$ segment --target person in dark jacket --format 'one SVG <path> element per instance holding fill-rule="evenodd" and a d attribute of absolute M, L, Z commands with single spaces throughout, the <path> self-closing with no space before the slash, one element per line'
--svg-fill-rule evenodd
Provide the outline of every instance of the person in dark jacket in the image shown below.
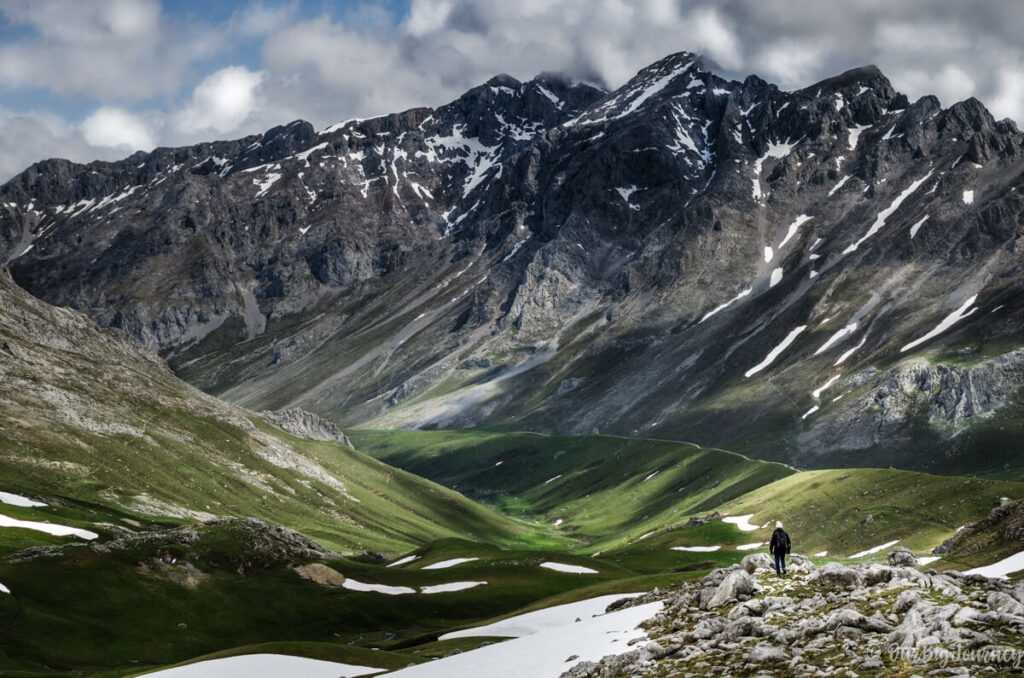
<path fill-rule="evenodd" d="M 781 522 L 777 522 L 769 544 L 769 552 L 774 558 L 774 566 L 777 576 L 784 577 L 786 573 L 785 558 L 791 549 L 791 542 L 788 533 L 784 530 Z"/>

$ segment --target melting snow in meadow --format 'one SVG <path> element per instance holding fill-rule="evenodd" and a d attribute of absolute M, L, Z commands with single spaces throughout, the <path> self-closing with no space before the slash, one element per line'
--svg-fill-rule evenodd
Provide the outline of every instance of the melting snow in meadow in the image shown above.
<path fill-rule="evenodd" d="M 827 557 L 828 555 L 828 551 L 821 551 L 814 554 L 812 555 L 815 557 Z"/>
<path fill-rule="evenodd" d="M 1024 551 L 989 565 L 968 570 L 965 574 L 976 574 L 992 578 L 1003 578 L 1010 574 L 1024 569 Z"/>
<path fill-rule="evenodd" d="M 722 546 L 717 545 L 713 546 L 684 546 L 672 547 L 671 550 L 685 552 L 714 552 L 720 550 Z"/>
<path fill-rule="evenodd" d="M 736 550 L 741 551 L 745 551 L 754 550 L 764 546 L 764 542 L 759 542 L 757 543 L 745 544 L 736 546 Z"/>
<path fill-rule="evenodd" d="M 602 615 L 609 604 L 618 600 L 637 597 L 640 593 L 610 594 L 572 603 L 555 606 L 518 615 L 490 624 L 452 632 L 440 636 L 439 640 L 445 640 L 470 637 L 504 637 L 519 638 L 555 629 L 575 623 L 577 619 L 590 619 Z"/>
<path fill-rule="evenodd" d="M 776 267 L 772 272 L 770 278 L 770 287 L 773 287 L 777 285 L 782 281 L 783 277 L 783 267 Z"/>
<path fill-rule="evenodd" d="M 857 250 L 861 244 L 873 236 L 884 227 L 888 218 L 899 209 L 902 203 L 933 175 L 933 170 L 928 172 L 925 176 L 911 183 L 910 186 L 897 196 L 888 207 L 880 212 L 866 234 L 857 241 L 844 250 L 842 254 L 848 254 Z"/>
<path fill-rule="evenodd" d="M 967 300 L 962 306 L 950 314 L 945 318 L 933 329 L 923 336 L 907 344 L 900 349 L 901 353 L 912 349 L 921 344 L 926 342 L 944 332 L 960 321 L 968 317 L 978 310 L 976 307 L 968 310 L 974 303 L 977 298 L 976 294 Z"/>
<path fill-rule="evenodd" d="M 974 200 L 974 190 L 965 190 L 962 194 L 962 201 L 965 205 L 969 205 L 973 204 Z"/>
<path fill-rule="evenodd" d="M 801 416 L 801 420 L 805 420 L 812 415 L 818 411 L 819 411 L 820 407 L 819 405 L 814 405 Z"/>
<path fill-rule="evenodd" d="M 598 571 L 593 569 L 581 566 L 552 562 L 543 562 L 540 567 L 547 569 L 565 573 L 580 574 L 598 574 Z"/>
<path fill-rule="evenodd" d="M 428 565 L 422 568 L 424 570 L 430 570 L 445 569 L 480 559 L 476 557 L 471 557 L 469 558 L 458 558 L 442 561 Z"/>
<path fill-rule="evenodd" d="M 4 585 L 0 582 L 0 593 L 9 594 L 11 593 L 9 588 Z"/>
<path fill-rule="evenodd" d="M 398 671 L 389 675 L 399 678 L 478 678 L 484 673 L 490 678 L 557 678 L 577 662 L 596 661 L 605 656 L 624 653 L 633 649 L 629 641 L 646 638 L 646 634 L 638 625 L 658 613 L 662 607 L 661 601 L 597 616 L 586 617 L 576 612 L 567 622 L 544 628 L 528 635 L 504 642 L 490 645 Z M 566 662 L 566 656 L 577 655 L 573 662 Z M 618 599 L 624 596 L 612 596 L 605 598 Z"/>
<path fill-rule="evenodd" d="M 879 545 L 857 553 L 850 556 L 851 559 L 855 559 L 860 558 L 880 552 L 897 544 L 901 540 L 895 540 Z"/>
<path fill-rule="evenodd" d="M 412 562 L 418 559 L 420 557 L 416 555 L 411 555 L 402 558 L 391 563 L 386 567 L 398 567 Z"/>
<path fill-rule="evenodd" d="M 29 508 L 38 507 L 46 507 L 45 503 L 40 502 L 27 498 L 23 496 L 7 492 L 0 491 L 0 503 L 21 507 Z"/>
<path fill-rule="evenodd" d="M 484 581 L 468 581 L 466 582 L 457 582 L 421 587 L 420 592 L 424 594 L 432 594 L 448 592 L 454 592 L 466 590 L 488 584 Z"/>
<path fill-rule="evenodd" d="M 806 326 L 799 326 L 793 330 L 774 348 L 773 348 L 761 362 L 750 369 L 745 373 L 745 377 L 748 378 L 760 372 L 770 366 L 795 340 L 802 332 L 806 330 Z"/>
<path fill-rule="evenodd" d="M 377 584 L 367 584 L 347 577 L 342 584 L 343 588 L 359 592 L 373 592 L 388 595 L 394 595 L 413 594 L 417 591 L 413 588 L 401 586 L 392 586 Z"/>
<path fill-rule="evenodd" d="M 758 530 L 759 526 L 751 523 L 750 520 L 754 514 L 747 514 L 747 515 L 727 517 L 723 518 L 723 522 L 736 525 L 741 530 L 746 532 Z"/>
<path fill-rule="evenodd" d="M 928 565 L 942 558 L 939 556 L 923 556 L 917 558 L 918 564 L 921 565 Z"/>
<path fill-rule="evenodd" d="M 208 660 L 147 674 L 164 678 L 276 678 L 282 676 L 301 676 L 305 678 L 338 678 L 342 676 L 349 678 L 383 672 L 385 669 L 346 664 L 285 655 L 265 654 L 253 654 L 240 656 Z"/>
<path fill-rule="evenodd" d="M 96 539 L 99 535 L 97 533 L 82 529 L 47 522 L 29 521 L 21 520 L 0 514 L 0 527 L 7 527 L 27 529 L 43 532 L 56 536 L 76 536 L 88 540 Z"/>

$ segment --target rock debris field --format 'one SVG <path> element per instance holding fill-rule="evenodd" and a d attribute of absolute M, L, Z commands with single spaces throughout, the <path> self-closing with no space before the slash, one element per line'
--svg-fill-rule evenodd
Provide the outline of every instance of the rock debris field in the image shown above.
<path fill-rule="evenodd" d="M 889 564 L 846 566 L 834 562 L 818 567 L 802 556 L 792 555 L 788 577 L 778 579 L 766 554 L 748 555 L 740 564 L 712 571 L 702 579 L 674 588 L 614 602 L 609 610 L 661 600 L 664 604 L 662 611 L 642 624 L 648 638 L 636 640 L 631 651 L 596 662 L 584 662 L 567 669 L 562 678 L 598 678 L 704 676 L 931 676 L 1016 675 L 1024 673 L 1024 583 L 949 572 L 922 571 L 910 553 L 899 549 L 889 555 Z"/>

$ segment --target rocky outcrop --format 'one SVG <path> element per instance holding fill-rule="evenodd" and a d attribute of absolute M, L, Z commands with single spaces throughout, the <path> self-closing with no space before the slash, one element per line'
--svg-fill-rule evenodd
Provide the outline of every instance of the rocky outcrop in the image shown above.
<path fill-rule="evenodd" d="M 250 571 L 267 569 L 296 563 L 303 564 L 336 556 L 298 532 L 254 518 L 216 520 L 200 525 L 191 525 L 168 529 L 143 531 L 122 535 L 100 543 L 25 548 L 8 557 L 14 561 L 59 557 L 72 550 L 89 550 L 98 554 L 136 557 L 146 574 L 168 576 L 169 568 L 176 568 L 180 575 L 194 575 L 200 582 L 202 577 L 195 568 L 232 570 L 243 574 Z"/>
<path fill-rule="evenodd" d="M 1024 550 L 1024 500 L 1011 501 L 1007 499 L 999 506 L 992 509 L 986 518 L 958 529 L 954 535 L 933 550 L 936 555 L 970 555 L 981 552 L 990 551 L 994 546 L 1004 550 L 1008 545 L 1014 552 Z"/>
<path fill-rule="evenodd" d="M 889 566 L 912 567 L 916 567 L 918 563 L 916 556 L 908 549 L 902 547 L 893 550 L 888 557 Z"/>
<path fill-rule="evenodd" d="M 342 586 L 345 580 L 345 576 L 336 570 L 322 563 L 310 563 L 293 567 L 293 570 L 301 577 L 320 585 L 330 587 L 337 587 Z"/>
<path fill-rule="evenodd" d="M 965 364 L 937 364 L 921 359 L 909 361 L 889 370 L 870 369 L 856 373 L 839 382 L 839 388 L 859 394 L 838 404 L 834 416 L 818 418 L 800 437 L 801 446 L 810 447 L 816 445 L 829 449 L 863 450 L 903 439 L 909 434 L 908 423 L 917 422 L 924 424 L 938 437 L 949 440 L 1007 407 L 1019 395 L 1024 384 L 1024 350 L 1013 350 L 991 358 L 975 358 L 969 353 L 964 355 Z"/>
<path fill-rule="evenodd" d="M 1024 585 L 954 573 L 926 574 L 910 567 L 877 565 L 846 567 L 833 563 L 782 579 L 758 566 L 758 559 L 747 557 L 743 565 L 712 572 L 701 581 L 631 600 L 629 605 L 663 599 L 662 612 L 642 625 L 648 636 L 636 649 L 601 661 L 580 663 L 563 674 L 563 678 L 627 678 L 635 676 L 732 675 L 786 675 L 829 676 L 883 675 L 908 670 L 919 675 L 967 675 L 976 672 L 1013 672 L 1024 648 Z M 722 591 L 724 583 L 750 580 L 751 598 L 739 591 L 723 596 L 721 604 L 710 610 L 705 604 L 707 591 Z"/>
<path fill-rule="evenodd" d="M 317 415 L 298 408 L 292 408 L 283 410 L 262 412 L 262 416 L 267 420 L 295 436 L 314 440 L 340 443 L 348 447 L 352 447 L 351 441 L 334 422 L 329 421 Z"/>

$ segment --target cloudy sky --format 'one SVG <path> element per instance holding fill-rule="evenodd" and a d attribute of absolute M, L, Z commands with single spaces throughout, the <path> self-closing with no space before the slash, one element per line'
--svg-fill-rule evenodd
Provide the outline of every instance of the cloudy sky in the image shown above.
<path fill-rule="evenodd" d="M 0 0 L 0 182 L 39 158 L 60 156 L 78 160 L 119 158 L 135 150 L 250 134 L 301 117 L 320 127 L 345 118 L 391 112 L 418 105 L 438 105 L 501 71 L 525 80 L 542 71 L 559 71 L 609 87 L 617 87 L 643 66 L 675 50 L 699 51 L 713 59 L 725 76 L 741 77 L 753 72 L 785 88 L 799 88 L 852 66 L 878 64 L 898 89 L 914 97 L 933 92 L 947 105 L 971 96 L 979 97 L 998 117 L 1024 118 L 1024 12 L 1015 0 L 819 0 L 799 7 L 787 0 L 161 0 Z"/>

